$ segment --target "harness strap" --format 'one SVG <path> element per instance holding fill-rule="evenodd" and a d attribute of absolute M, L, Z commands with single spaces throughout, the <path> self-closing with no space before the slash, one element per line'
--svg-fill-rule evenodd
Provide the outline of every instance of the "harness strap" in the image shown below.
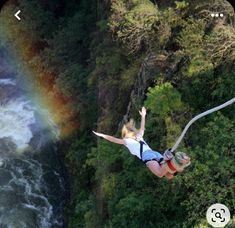
<path fill-rule="evenodd" d="M 161 162 L 165 159 L 161 158 L 158 160 L 156 158 L 152 158 L 154 159 L 151 159 L 143 161 L 145 164 L 150 161 L 157 161 L 161 166 Z"/>
<path fill-rule="evenodd" d="M 167 164 L 170 169 L 174 172 L 176 172 L 177 171 L 173 165 L 172 164 L 170 159 L 168 162 L 167 160 Z"/>
<path fill-rule="evenodd" d="M 142 141 L 139 141 L 140 145 L 140 155 L 142 161 L 143 148 L 143 145 L 146 144 Z"/>

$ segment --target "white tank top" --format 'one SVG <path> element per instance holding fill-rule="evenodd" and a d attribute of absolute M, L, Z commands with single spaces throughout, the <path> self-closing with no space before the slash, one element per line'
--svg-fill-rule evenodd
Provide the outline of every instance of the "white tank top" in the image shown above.
<path fill-rule="evenodd" d="M 130 153 L 136 156 L 140 159 L 141 159 L 140 152 L 140 142 L 134 139 L 130 138 L 123 138 L 123 139 L 125 143 L 124 145 L 127 147 Z M 138 139 L 139 140 L 144 142 L 146 144 L 143 144 L 143 152 L 147 151 L 148 150 L 152 150 L 144 140 L 143 138 L 139 136 Z"/>

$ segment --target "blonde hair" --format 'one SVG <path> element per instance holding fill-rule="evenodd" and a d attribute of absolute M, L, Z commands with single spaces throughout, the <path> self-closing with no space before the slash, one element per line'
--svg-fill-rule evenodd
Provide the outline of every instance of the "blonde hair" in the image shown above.
<path fill-rule="evenodd" d="M 138 131 L 135 126 L 135 123 L 133 119 L 129 119 L 131 120 L 127 123 L 123 125 L 121 133 L 122 133 L 122 138 L 133 138 L 135 139 L 138 132 Z"/>

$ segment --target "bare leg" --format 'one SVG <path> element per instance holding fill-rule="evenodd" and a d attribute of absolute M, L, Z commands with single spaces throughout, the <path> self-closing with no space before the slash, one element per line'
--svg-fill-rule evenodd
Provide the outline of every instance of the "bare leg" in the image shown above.
<path fill-rule="evenodd" d="M 166 174 L 167 171 L 163 168 L 161 167 L 157 161 L 148 161 L 146 164 L 148 168 L 149 168 L 152 173 L 161 178 L 162 177 Z"/>

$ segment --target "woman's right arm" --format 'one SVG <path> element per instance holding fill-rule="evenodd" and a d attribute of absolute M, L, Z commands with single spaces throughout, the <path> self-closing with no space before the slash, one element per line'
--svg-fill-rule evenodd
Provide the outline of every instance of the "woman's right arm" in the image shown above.
<path fill-rule="evenodd" d="M 144 135 L 145 127 L 145 122 L 146 112 L 146 108 L 144 107 L 142 107 L 141 111 L 139 111 L 140 116 L 141 114 L 141 124 L 139 132 L 143 138 Z"/>
<path fill-rule="evenodd" d="M 122 139 L 117 138 L 109 135 L 107 135 L 93 131 L 94 134 L 107 140 L 113 143 L 120 144 L 125 144 L 125 141 Z"/>

